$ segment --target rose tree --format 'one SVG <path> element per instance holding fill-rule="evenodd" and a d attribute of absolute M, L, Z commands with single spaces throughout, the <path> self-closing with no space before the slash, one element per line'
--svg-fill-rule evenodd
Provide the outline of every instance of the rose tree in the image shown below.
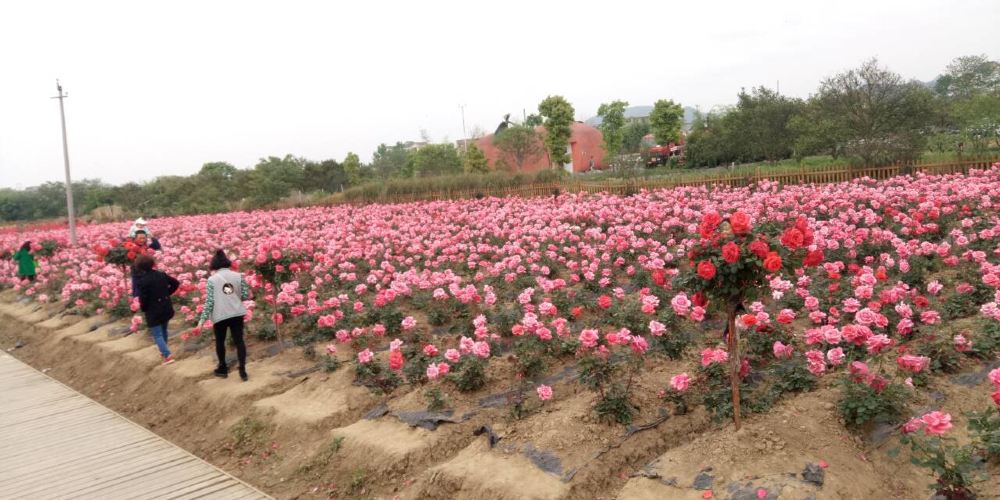
<path fill-rule="evenodd" d="M 746 213 L 736 211 L 725 218 L 715 210 L 704 213 L 696 234 L 686 241 L 690 266 L 676 276 L 675 287 L 692 292 L 696 302 L 714 306 L 727 315 L 726 339 L 729 353 L 730 370 L 735 426 L 740 427 L 740 400 L 739 387 L 741 360 L 736 319 L 745 302 L 756 299 L 765 288 L 768 277 L 805 266 L 815 266 L 823 262 L 823 251 L 812 245 L 813 235 L 806 220 L 800 217 L 779 234 L 779 226 L 774 223 L 761 223 L 755 227 Z"/>

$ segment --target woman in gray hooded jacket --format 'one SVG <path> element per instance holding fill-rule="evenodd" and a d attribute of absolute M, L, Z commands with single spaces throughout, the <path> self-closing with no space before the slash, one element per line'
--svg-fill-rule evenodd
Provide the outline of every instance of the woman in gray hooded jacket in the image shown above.
<path fill-rule="evenodd" d="M 246 348 L 244 340 L 244 316 L 248 312 L 242 301 L 249 299 L 249 287 L 241 274 L 231 270 L 232 264 L 222 249 L 218 249 L 211 260 L 210 269 L 213 273 L 207 282 L 204 308 L 200 318 L 199 326 L 207 320 L 212 320 L 218 360 L 218 366 L 214 372 L 215 376 L 225 379 L 228 375 L 228 368 L 226 360 L 225 343 L 227 330 L 231 333 L 232 339 L 236 347 L 239 366 L 239 375 L 244 382 L 248 380 L 246 369 Z"/>

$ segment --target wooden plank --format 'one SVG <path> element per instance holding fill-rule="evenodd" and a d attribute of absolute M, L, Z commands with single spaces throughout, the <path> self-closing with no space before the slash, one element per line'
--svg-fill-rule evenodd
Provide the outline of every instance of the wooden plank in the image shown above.
<path fill-rule="evenodd" d="M 210 498 L 270 498 L 265 494 L 150 432 L 4 353 L 0 353 L 0 439 L 5 451 L 0 457 L 0 498 Z"/>

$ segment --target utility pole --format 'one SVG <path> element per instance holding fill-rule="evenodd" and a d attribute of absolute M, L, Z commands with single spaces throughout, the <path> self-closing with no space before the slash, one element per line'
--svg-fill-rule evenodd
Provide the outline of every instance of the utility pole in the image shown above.
<path fill-rule="evenodd" d="M 70 234 L 71 245 L 75 247 L 77 242 L 75 219 L 75 211 L 73 198 L 69 159 L 65 117 L 63 100 L 69 95 L 65 94 L 57 78 L 57 87 L 58 95 L 52 99 L 59 99 L 64 157 L 66 197 L 67 203 L 68 222 Z"/>
<path fill-rule="evenodd" d="M 463 137 L 463 152 L 467 152 L 468 138 L 466 130 L 466 125 L 464 112 L 465 104 L 460 105 L 462 115 Z"/>

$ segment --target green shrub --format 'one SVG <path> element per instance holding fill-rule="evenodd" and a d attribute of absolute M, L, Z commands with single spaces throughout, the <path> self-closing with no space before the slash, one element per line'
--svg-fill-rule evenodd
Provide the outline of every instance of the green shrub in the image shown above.
<path fill-rule="evenodd" d="M 448 402 L 447 397 L 441 390 L 440 387 L 433 387 L 426 391 L 424 395 L 428 403 L 427 411 L 432 412 L 442 411 L 446 407 Z"/>
<path fill-rule="evenodd" d="M 629 394 L 625 387 L 616 383 L 611 386 L 600 398 L 595 407 L 595 411 L 599 419 L 606 422 L 616 422 L 623 425 L 630 425 L 637 410 L 630 400 Z"/>
<path fill-rule="evenodd" d="M 452 381 L 461 392 L 472 392 L 480 389 L 486 384 L 485 363 L 482 359 L 472 356 L 463 356 L 458 365 L 454 367 L 452 372 L 448 374 L 448 379 Z"/>
<path fill-rule="evenodd" d="M 861 382 L 855 382 L 845 375 L 842 386 L 843 391 L 838 407 L 840 413 L 848 426 L 857 428 L 869 423 L 889 423 L 897 421 L 903 410 L 907 397 L 906 389 L 898 383 L 890 383 L 880 392 Z"/>

